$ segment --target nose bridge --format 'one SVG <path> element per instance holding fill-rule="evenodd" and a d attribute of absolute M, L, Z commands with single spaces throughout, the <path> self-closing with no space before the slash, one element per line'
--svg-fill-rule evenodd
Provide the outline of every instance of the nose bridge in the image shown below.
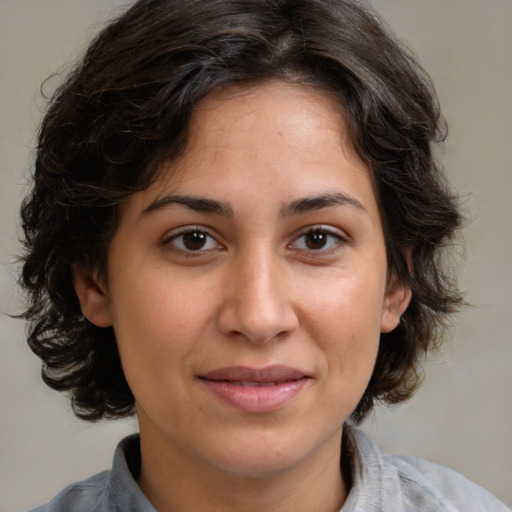
<path fill-rule="evenodd" d="M 251 341 L 257 343 L 264 343 L 293 330 L 297 322 L 286 284 L 286 273 L 277 254 L 268 245 L 262 244 L 257 247 L 249 247 L 242 250 L 233 263 L 228 278 L 229 283 L 226 288 L 225 298 L 220 316 L 220 327 L 226 333 L 242 335 Z"/>
<path fill-rule="evenodd" d="M 263 311 L 268 308 L 269 312 L 279 307 L 280 291 L 279 273 L 275 267 L 277 266 L 275 259 L 269 250 L 267 249 L 252 252 L 239 262 L 239 279 L 238 286 L 234 285 L 238 290 L 239 307 L 245 309 L 249 312 Z M 258 305 L 254 309 L 252 305 Z"/>

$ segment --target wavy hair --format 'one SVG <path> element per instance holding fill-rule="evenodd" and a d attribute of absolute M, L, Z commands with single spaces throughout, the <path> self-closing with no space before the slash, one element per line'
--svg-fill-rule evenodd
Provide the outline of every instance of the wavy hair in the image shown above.
<path fill-rule="evenodd" d="M 351 418 L 355 423 L 362 421 L 377 401 L 395 405 L 411 396 L 421 380 L 421 360 L 438 344 L 448 318 L 463 302 L 443 257 L 444 248 L 451 243 L 461 220 L 456 199 L 449 188 L 435 159 L 434 147 L 445 139 L 445 126 L 432 83 L 410 52 L 394 37 L 371 8 L 359 0 L 140 0 L 101 31 L 51 100 L 40 129 L 31 191 L 21 208 L 25 252 L 20 280 L 29 300 L 24 317 L 30 321 L 28 344 L 43 362 L 42 377 L 51 388 L 70 392 L 74 413 L 87 421 L 125 416 L 134 412 L 134 398 L 125 379 L 112 328 L 98 328 L 84 318 L 73 285 L 73 264 L 85 265 L 106 277 L 109 243 L 116 229 L 119 206 L 130 194 L 148 187 L 156 177 L 160 163 L 186 151 L 188 122 L 196 105 L 213 91 L 234 85 L 254 85 L 273 78 L 316 87 L 335 95 L 342 104 L 352 146 L 372 172 L 384 227 L 389 270 L 410 287 L 413 299 L 395 331 L 381 335 L 378 357 L 369 386 Z"/>

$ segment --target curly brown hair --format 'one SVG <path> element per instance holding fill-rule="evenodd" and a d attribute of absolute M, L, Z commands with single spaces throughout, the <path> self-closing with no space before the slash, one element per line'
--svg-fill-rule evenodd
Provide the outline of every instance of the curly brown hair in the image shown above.
<path fill-rule="evenodd" d="M 412 301 L 395 331 L 381 335 L 379 354 L 371 381 L 351 419 L 360 423 L 377 401 L 396 404 L 411 396 L 421 380 L 420 364 L 425 354 L 437 346 L 447 319 L 463 301 L 442 259 L 443 249 L 452 240 L 461 220 L 457 204 L 434 157 L 433 147 L 444 140 L 445 128 L 432 83 L 410 52 L 398 42 L 371 8 L 357 0 L 140 0 L 105 28 L 90 45 L 83 58 L 54 95 L 40 129 L 32 190 L 21 208 L 25 250 L 21 282 L 30 300 L 24 317 L 30 321 L 29 346 L 43 361 L 42 378 L 53 389 L 70 391 L 74 412 L 85 420 L 120 417 L 134 412 L 134 398 L 125 379 L 112 328 L 98 328 L 84 318 L 73 285 L 73 264 L 85 265 L 106 277 L 109 243 L 116 229 L 119 207 L 131 193 L 145 189 L 155 180 L 160 161 L 175 158 L 186 149 L 188 123 L 195 106 L 211 92 L 236 84 L 255 84 L 272 79 L 312 85 L 336 95 L 342 103 L 352 145 L 373 174 L 384 227 L 389 269 L 412 290 Z"/>

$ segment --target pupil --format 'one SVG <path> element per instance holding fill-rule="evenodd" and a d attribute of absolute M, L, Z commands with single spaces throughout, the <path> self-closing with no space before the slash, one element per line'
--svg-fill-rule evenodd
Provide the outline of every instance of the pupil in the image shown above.
<path fill-rule="evenodd" d="M 317 231 L 319 232 L 314 232 L 307 234 L 306 239 L 306 244 L 309 249 L 320 249 L 324 247 L 327 241 L 327 237 L 325 233 Z"/>
<path fill-rule="evenodd" d="M 185 233 L 183 236 L 183 240 L 184 244 L 188 249 L 193 250 L 197 250 L 202 248 L 205 244 L 207 235 L 205 233 L 194 231 L 196 232 Z"/>

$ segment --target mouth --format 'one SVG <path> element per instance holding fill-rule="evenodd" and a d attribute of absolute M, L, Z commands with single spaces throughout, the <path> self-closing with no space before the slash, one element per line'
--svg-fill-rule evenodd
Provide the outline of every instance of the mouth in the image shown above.
<path fill-rule="evenodd" d="M 222 402 L 229 406 L 245 412 L 258 413 L 271 412 L 283 407 L 300 394 L 310 379 L 303 371 L 286 366 L 276 365 L 260 369 L 238 366 L 220 368 L 206 373 L 199 376 L 200 380 L 205 384 L 206 388 Z"/>

